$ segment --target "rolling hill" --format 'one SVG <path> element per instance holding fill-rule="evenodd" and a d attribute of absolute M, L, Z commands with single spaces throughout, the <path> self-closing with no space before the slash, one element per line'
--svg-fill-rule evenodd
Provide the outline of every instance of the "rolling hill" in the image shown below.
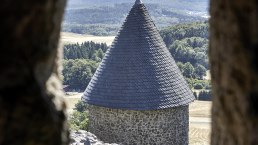
<path fill-rule="evenodd" d="M 134 0 L 77 0 L 70 0 L 67 7 L 64 20 L 63 27 L 63 31 L 83 34 L 100 35 L 115 35 L 119 29 L 121 25 L 128 13 L 133 4 Z M 208 1 L 206 0 L 156 0 L 143 0 L 150 14 L 155 22 L 159 28 L 181 23 L 187 23 L 199 21 L 205 21 L 208 17 L 207 13 L 208 7 Z"/>

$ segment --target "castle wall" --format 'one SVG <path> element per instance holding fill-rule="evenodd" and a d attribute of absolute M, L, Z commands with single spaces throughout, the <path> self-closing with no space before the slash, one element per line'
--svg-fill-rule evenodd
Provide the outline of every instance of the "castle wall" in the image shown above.
<path fill-rule="evenodd" d="M 104 142 L 115 143 L 121 143 L 125 145 L 144 145 L 148 144 L 163 145 L 188 145 L 189 117 L 188 106 L 184 106 L 168 109 L 159 110 L 151 111 L 136 111 L 128 110 L 112 109 L 90 105 L 89 110 L 89 117 L 90 121 L 89 130 L 93 133 Z"/>

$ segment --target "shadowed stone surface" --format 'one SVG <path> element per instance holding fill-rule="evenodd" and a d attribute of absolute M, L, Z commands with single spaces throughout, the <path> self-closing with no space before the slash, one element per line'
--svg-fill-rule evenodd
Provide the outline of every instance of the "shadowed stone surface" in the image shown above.
<path fill-rule="evenodd" d="M 212 132 L 211 145 L 258 145 L 258 64 L 258 0 L 237 0 L 233 1 L 229 0 L 211 0 L 210 39 L 210 58 L 213 95 L 212 124 Z"/>
<path fill-rule="evenodd" d="M 58 43 L 65 4 L 66 0 L 42 0 L 38 1 L 32 0 L 24 0 L 20 1 L 14 0 L 5 0 L 1 1 L 0 10 L 1 21 L 0 26 L 0 32 L 3 36 L 0 40 L 0 46 L 1 50 L 0 57 L 0 139 L 0 145 L 66 145 L 69 143 L 65 115 L 65 106 L 64 102 L 61 98 L 62 95 L 58 62 L 59 58 L 58 47 Z"/>

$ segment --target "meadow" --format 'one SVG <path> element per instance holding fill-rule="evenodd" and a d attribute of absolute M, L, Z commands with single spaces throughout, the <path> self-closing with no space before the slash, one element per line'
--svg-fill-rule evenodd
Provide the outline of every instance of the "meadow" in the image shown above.
<path fill-rule="evenodd" d="M 111 45 L 115 37 L 116 36 L 99 36 L 87 35 L 72 33 L 66 32 L 62 32 L 61 35 L 61 43 L 66 44 L 73 44 L 78 43 L 80 44 L 86 41 L 92 41 L 98 43 L 107 43 L 107 45 Z"/>

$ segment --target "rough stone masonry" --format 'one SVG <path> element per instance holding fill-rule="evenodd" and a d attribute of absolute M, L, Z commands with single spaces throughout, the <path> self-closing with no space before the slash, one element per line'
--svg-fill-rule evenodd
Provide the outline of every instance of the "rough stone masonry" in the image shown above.
<path fill-rule="evenodd" d="M 188 124 L 189 120 L 188 111 L 189 106 L 183 106 L 174 108 L 166 109 L 151 111 L 134 111 L 128 110 L 112 109 L 90 105 L 89 110 L 89 117 L 91 122 L 89 128 L 95 135 L 105 142 L 110 142 L 121 143 L 125 145 L 142 145 L 146 144 L 167 145 L 188 145 L 188 133 L 189 129 Z"/>

